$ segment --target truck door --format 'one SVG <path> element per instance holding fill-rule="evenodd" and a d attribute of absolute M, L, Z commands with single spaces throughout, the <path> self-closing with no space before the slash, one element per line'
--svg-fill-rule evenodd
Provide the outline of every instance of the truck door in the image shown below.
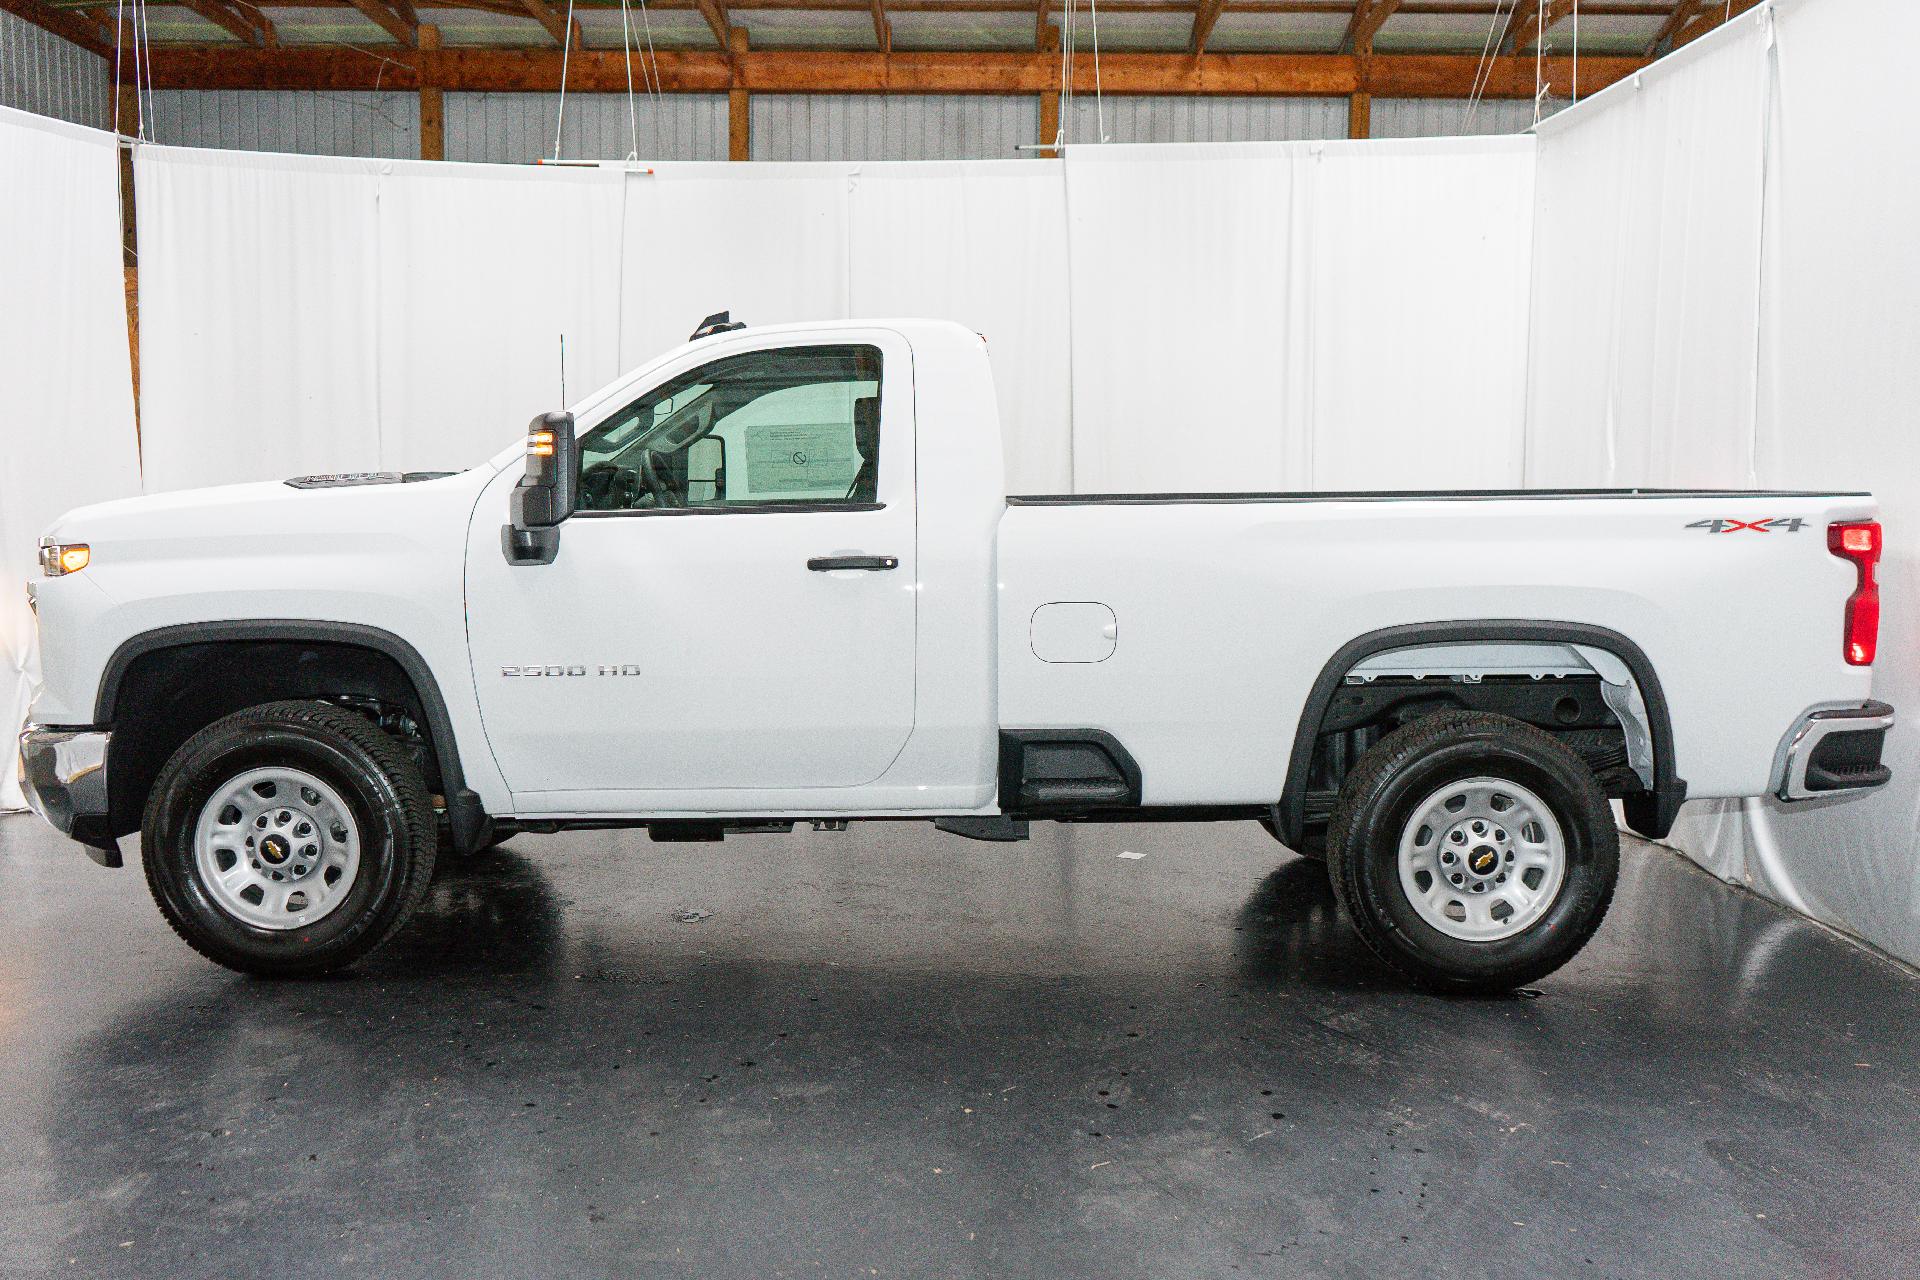
<path fill-rule="evenodd" d="M 705 810 L 754 809 L 756 791 L 859 786 L 883 775 L 914 727 L 916 593 L 913 400 L 910 348 L 896 333 L 838 331 L 829 340 L 741 335 L 675 362 L 651 388 L 580 423 L 578 510 L 562 525 L 559 552 L 550 565 L 509 566 L 499 545 L 518 468 L 509 468 L 484 492 L 472 522 L 467 561 L 469 643 L 487 739 L 525 811 L 646 811 L 646 792 L 702 792 Z"/>

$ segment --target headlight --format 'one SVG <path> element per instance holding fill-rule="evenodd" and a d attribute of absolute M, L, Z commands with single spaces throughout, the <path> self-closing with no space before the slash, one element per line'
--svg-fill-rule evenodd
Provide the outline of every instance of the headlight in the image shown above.
<path fill-rule="evenodd" d="M 43 574 L 48 577 L 57 577 L 81 571 L 90 564 L 90 549 L 87 543 L 59 544 L 44 540 L 40 545 L 40 564 Z"/>

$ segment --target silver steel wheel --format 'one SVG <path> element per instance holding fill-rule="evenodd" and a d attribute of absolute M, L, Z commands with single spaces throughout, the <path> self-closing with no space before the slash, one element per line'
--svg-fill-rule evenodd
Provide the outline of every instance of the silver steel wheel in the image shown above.
<path fill-rule="evenodd" d="M 202 810 L 194 836 L 195 867 L 210 896 L 221 909 L 246 924 L 270 930 L 288 930 L 310 925 L 336 910 L 354 883 L 360 864 L 360 833 L 348 805 L 331 786 L 303 770 L 286 767 L 249 769 L 219 786 Z"/>
<path fill-rule="evenodd" d="M 1450 938 L 1489 943 L 1515 936 L 1539 920 L 1553 904 L 1565 881 L 1567 857 L 1563 830 L 1547 805 L 1530 790 L 1498 777 L 1475 777 L 1445 785 L 1420 802 L 1402 832 L 1398 861 L 1401 885 L 1422 920 Z"/>

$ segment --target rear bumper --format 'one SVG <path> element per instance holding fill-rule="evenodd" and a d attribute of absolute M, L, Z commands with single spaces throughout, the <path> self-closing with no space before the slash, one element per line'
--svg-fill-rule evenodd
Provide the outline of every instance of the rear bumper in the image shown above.
<path fill-rule="evenodd" d="M 1885 736 L 1894 723 L 1894 708 L 1883 702 L 1869 702 L 1856 707 L 1826 709 L 1807 713 L 1791 728 L 1782 743 L 1775 795 L 1785 802 L 1813 800 L 1853 794 L 1883 786 L 1892 778 L 1891 770 L 1881 762 Z"/>
<path fill-rule="evenodd" d="M 109 828 L 108 778 L 107 767 L 111 735 L 105 730 L 30 726 L 19 735 L 20 776 L 29 808 L 58 830 L 85 845 L 91 858 L 102 866 L 117 867 L 123 864 L 118 845 Z"/>

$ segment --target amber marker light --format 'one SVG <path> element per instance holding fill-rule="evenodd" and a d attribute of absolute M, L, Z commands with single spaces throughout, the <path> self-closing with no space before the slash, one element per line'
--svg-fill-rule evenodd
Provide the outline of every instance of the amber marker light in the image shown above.
<path fill-rule="evenodd" d="M 90 562 L 90 550 L 88 544 L 64 544 L 42 543 L 40 550 L 40 560 L 43 573 L 49 577 L 57 577 L 78 572 L 86 568 Z"/>
<path fill-rule="evenodd" d="M 531 433 L 528 437 L 527 449 L 529 456 L 548 457 L 554 456 L 554 433 L 548 429 Z"/>

